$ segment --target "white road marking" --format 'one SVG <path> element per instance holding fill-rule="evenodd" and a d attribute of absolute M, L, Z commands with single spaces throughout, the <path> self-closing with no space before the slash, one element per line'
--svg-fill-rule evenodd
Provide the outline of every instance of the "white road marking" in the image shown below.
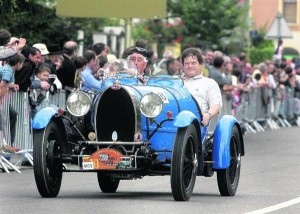
<path fill-rule="evenodd" d="M 296 204 L 300 203 L 300 197 L 294 199 L 281 203 L 268 207 L 258 210 L 246 213 L 244 214 L 263 214 L 272 212 L 278 210 L 291 206 L 295 204 Z"/>

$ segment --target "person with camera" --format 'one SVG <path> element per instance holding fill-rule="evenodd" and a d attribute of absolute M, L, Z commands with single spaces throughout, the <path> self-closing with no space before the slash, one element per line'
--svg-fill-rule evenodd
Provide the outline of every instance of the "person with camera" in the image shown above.
<path fill-rule="evenodd" d="M 26 44 L 26 39 L 22 38 L 19 39 L 11 36 L 10 32 L 5 29 L 0 29 L 0 62 L 1 60 L 0 66 L 4 66 L 5 63 L 8 58 L 9 57 L 14 55 L 22 50 Z"/>

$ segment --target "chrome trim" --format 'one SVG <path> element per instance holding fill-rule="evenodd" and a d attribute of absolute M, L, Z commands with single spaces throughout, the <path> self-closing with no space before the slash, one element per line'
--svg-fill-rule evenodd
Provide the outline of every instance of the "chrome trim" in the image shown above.
<path fill-rule="evenodd" d="M 135 112 L 135 122 L 136 126 L 135 129 L 135 133 L 142 133 L 141 126 L 141 120 L 140 103 L 140 99 L 130 90 L 134 90 L 142 97 L 142 94 L 135 88 L 128 86 L 123 87 L 128 89 L 126 91 L 131 92 L 129 94 L 133 103 Z"/>
<path fill-rule="evenodd" d="M 78 91 L 78 90 L 73 92 L 67 97 L 66 102 L 66 108 L 67 110 L 72 116 L 77 117 L 82 117 L 86 115 L 90 110 L 92 105 L 92 100 L 88 93 L 87 93 L 83 91 Z M 75 115 L 74 112 L 71 111 L 69 107 L 69 103 L 68 101 L 69 97 L 70 97 L 74 94 L 81 94 L 87 97 L 89 99 L 87 99 L 89 102 L 89 108 L 88 110 L 85 114 L 81 115 Z M 78 102 L 79 104 L 81 103 L 79 102 Z"/>
<path fill-rule="evenodd" d="M 130 146 L 142 145 L 145 143 L 143 142 L 128 142 L 116 141 L 118 142 L 110 141 L 84 141 L 88 144 L 93 145 L 132 145 Z"/>
<path fill-rule="evenodd" d="M 123 89 L 129 94 L 134 107 L 135 115 L 135 133 L 140 132 L 138 133 L 142 133 L 141 126 L 141 113 L 139 109 L 140 109 L 140 101 L 133 91 L 133 90 L 135 91 L 142 96 L 142 95 L 136 88 L 128 86 L 122 86 L 121 84 L 121 88 L 118 90 L 122 90 Z M 96 140 L 98 140 L 97 126 L 97 122 L 96 120 L 99 103 L 103 95 L 106 91 L 112 89 L 109 87 L 103 91 L 97 101 L 96 106 L 95 104 L 94 122 L 96 136 Z"/>

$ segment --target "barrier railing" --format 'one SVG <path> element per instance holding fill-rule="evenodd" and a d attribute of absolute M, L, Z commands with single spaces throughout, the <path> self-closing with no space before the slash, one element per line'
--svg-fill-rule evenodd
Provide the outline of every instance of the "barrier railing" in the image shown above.
<path fill-rule="evenodd" d="M 233 112 L 232 104 L 233 100 L 229 93 L 223 94 L 223 108 L 219 118 L 227 114 L 231 115 L 235 112 L 233 116 L 235 116 L 245 129 L 246 133 L 250 132 L 254 133 L 264 131 L 263 124 L 273 130 L 278 129 L 281 127 L 290 127 L 291 125 L 287 119 L 294 118 L 296 117 L 295 122 L 296 125 L 300 126 L 300 122 L 299 118 L 300 114 L 300 99 L 295 97 L 294 89 L 286 88 L 281 100 L 275 99 L 272 95 L 272 90 L 267 88 L 256 88 L 248 92 L 243 92 L 240 97 L 241 101 L 239 106 Z M 1 113 L 0 115 L 2 127 L 0 125 L 0 145 L 4 142 L 11 146 L 11 138 L 9 116 L 9 107 L 11 107 L 18 112 L 18 116 L 16 128 L 16 134 L 13 146 L 21 148 L 21 151 L 14 153 L 21 156 L 15 164 L 11 164 L 6 156 L 7 154 L 3 152 L 0 153 L 0 166 L 8 173 L 10 169 L 19 172 L 19 167 L 24 160 L 27 160 L 32 165 L 32 158 L 31 154 L 33 146 L 33 135 L 31 126 L 32 110 L 29 104 L 29 92 L 22 92 L 14 93 L 10 92 L 6 97 L 0 106 Z M 45 107 L 52 105 L 58 106 L 65 109 L 66 92 L 62 90 L 58 93 L 50 94 L 52 93 L 36 90 L 30 92 L 32 99 L 36 99 L 39 93 L 43 94 L 44 100 L 36 108 L 37 111 Z M 209 131 L 213 131 L 218 119 L 212 120 Z"/>
<path fill-rule="evenodd" d="M 1 110 L 1 119 L 2 129 L 0 132 L 0 145 L 2 146 L 3 142 L 7 143 L 8 145 L 12 145 L 11 139 L 9 115 L 9 107 L 13 108 L 18 114 L 17 118 L 15 139 L 13 143 L 14 146 L 22 149 L 13 154 L 19 156 L 19 160 L 13 165 L 6 159 L 11 159 L 11 155 L 9 152 L 8 154 L 2 151 L 0 154 L 0 165 L 7 173 L 10 170 L 14 170 L 20 172 L 18 168 L 24 161 L 28 161 L 33 166 L 33 158 L 31 154 L 33 146 L 33 136 L 31 124 L 31 120 L 33 115 L 29 100 L 31 99 L 35 100 L 40 93 L 44 96 L 44 100 L 36 107 L 36 111 L 48 106 L 53 105 L 58 106 L 65 109 L 65 105 L 66 95 L 65 91 L 63 90 L 58 93 L 51 94 L 48 90 L 48 92 L 37 90 L 32 90 L 30 93 L 30 98 L 28 92 L 8 93 L 6 97 L 2 103 Z"/>

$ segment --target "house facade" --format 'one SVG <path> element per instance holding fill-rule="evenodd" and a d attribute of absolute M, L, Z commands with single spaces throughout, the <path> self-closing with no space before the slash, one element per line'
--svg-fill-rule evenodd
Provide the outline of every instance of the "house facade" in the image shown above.
<path fill-rule="evenodd" d="M 250 8 L 249 13 L 250 18 L 252 21 L 252 26 L 253 30 L 258 30 L 263 29 L 267 32 L 276 16 L 279 11 L 281 13 L 291 32 L 292 32 L 293 38 L 284 38 L 283 40 L 284 54 L 290 54 L 287 52 L 300 53 L 300 0 L 249 0 L 249 4 Z M 277 40 L 274 38 L 274 44 L 277 44 Z"/>

